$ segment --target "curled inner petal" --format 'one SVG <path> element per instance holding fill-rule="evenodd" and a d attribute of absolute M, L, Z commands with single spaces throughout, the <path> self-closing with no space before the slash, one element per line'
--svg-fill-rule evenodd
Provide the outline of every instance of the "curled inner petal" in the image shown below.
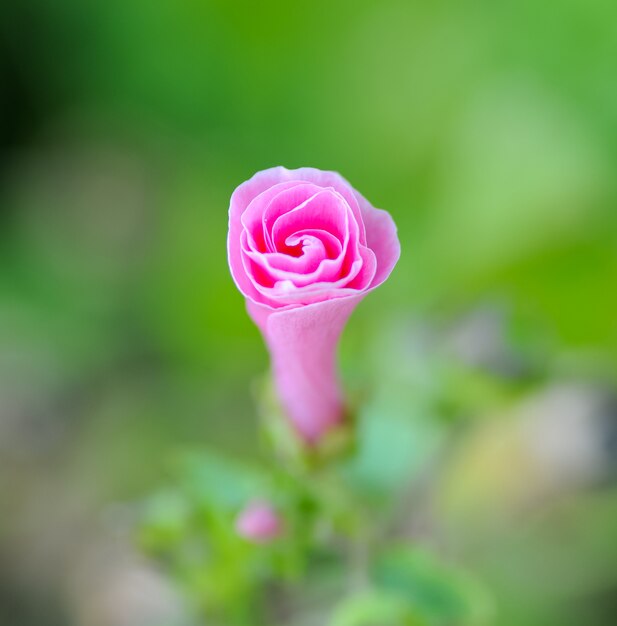
<path fill-rule="evenodd" d="M 364 226 L 358 213 L 358 204 L 353 196 L 353 208 L 349 203 L 349 194 L 342 195 L 337 188 L 301 181 L 286 181 L 265 190 L 251 201 L 241 216 L 240 255 L 245 274 L 253 287 L 264 299 L 279 306 L 305 304 L 355 293 L 367 289 L 375 277 L 376 269 L 375 255 L 364 243 Z"/>
<path fill-rule="evenodd" d="M 270 237 L 275 249 L 280 252 L 293 253 L 288 243 L 289 238 L 307 228 L 324 230 L 332 235 L 342 242 L 347 238 L 351 212 L 344 198 L 331 189 L 322 189 L 291 210 L 281 215 L 273 222 Z"/>
<path fill-rule="evenodd" d="M 295 181 L 289 181 L 275 185 L 261 193 L 251 201 L 240 218 L 243 228 L 247 232 L 252 248 L 260 252 L 273 252 L 274 248 L 269 235 L 269 227 L 280 215 L 293 209 L 320 191 L 320 187 L 312 184 Z"/>
<path fill-rule="evenodd" d="M 347 265 L 343 255 L 344 251 L 341 247 L 337 257 L 329 258 L 324 252 L 326 248 L 321 241 L 313 237 L 303 239 L 308 244 L 303 247 L 303 255 L 296 257 L 281 253 L 274 253 L 260 254 L 249 249 L 246 244 L 246 235 L 243 233 L 243 258 L 248 261 L 247 272 L 254 280 L 255 285 L 259 290 L 259 286 L 270 288 L 275 282 L 288 281 L 298 288 L 317 282 L 335 281 L 341 277 L 341 269 Z"/>
<path fill-rule="evenodd" d="M 307 252 L 311 252 L 313 248 L 317 247 L 322 251 L 324 258 L 332 259 L 336 258 L 341 254 L 342 248 L 342 243 L 333 235 L 325 230 L 314 228 L 306 228 L 287 238 L 285 242 L 286 246 L 293 250 L 299 251 L 298 255 L 291 255 L 292 257 L 299 256 Z M 288 259 L 289 255 L 282 254 L 278 257 Z"/>
<path fill-rule="evenodd" d="M 273 226 L 280 217 L 287 213 L 294 210 L 314 196 L 322 191 L 322 188 L 310 183 L 297 183 L 295 187 L 282 191 L 274 197 L 264 209 L 262 217 L 262 224 L 266 241 L 269 251 L 275 251 L 276 247 L 272 238 L 272 230 Z"/>

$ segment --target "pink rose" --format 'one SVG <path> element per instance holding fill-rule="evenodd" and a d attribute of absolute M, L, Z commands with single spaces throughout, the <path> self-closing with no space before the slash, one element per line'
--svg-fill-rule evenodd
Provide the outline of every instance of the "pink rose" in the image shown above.
<path fill-rule="evenodd" d="M 246 298 L 248 312 L 261 331 L 270 351 L 276 387 L 284 409 L 300 434 L 307 442 L 314 443 L 344 416 L 344 405 L 336 373 L 336 346 L 344 325 L 355 307 L 367 293 L 381 284 L 390 274 L 400 255 L 400 247 L 394 222 L 387 212 L 375 208 L 338 173 L 309 168 L 289 170 L 282 166 L 259 172 L 232 193 L 229 212 L 228 257 L 233 279 Z"/>
<path fill-rule="evenodd" d="M 282 523 L 279 516 L 269 503 L 260 501 L 256 501 L 248 505 L 245 509 L 241 511 L 236 520 L 236 530 L 240 536 L 250 541 L 257 543 L 264 543 L 276 538 L 282 533 Z"/>

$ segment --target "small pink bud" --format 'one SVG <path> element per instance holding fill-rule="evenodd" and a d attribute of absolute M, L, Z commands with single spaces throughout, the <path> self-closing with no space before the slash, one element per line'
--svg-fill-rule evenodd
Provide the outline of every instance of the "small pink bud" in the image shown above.
<path fill-rule="evenodd" d="M 269 503 L 261 501 L 250 503 L 244 510 L 241 511 L 236 520 L 236 529 L 239 535 L 248 540 L 257 543 L 264 543 L 276 538 L 282 533 L 282 523 L 280 517 Z"/>

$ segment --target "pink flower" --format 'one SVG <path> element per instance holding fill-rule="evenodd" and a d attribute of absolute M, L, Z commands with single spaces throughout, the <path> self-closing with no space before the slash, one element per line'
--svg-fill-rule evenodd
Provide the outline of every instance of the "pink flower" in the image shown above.
<path fill-rule="evenodd" d="M 344 405 L 336 373 L 336 349 L 342 329 L 355 307 L 367 293 L 381 284 L 389 276 L 401 253 L 394 222 L 387 212 L 375 208 L 338 173 L 308 168 L 289 170 L 282 166 L 257 173 L 232 193 L 229 214 L 228 256 L 233 280 L 246 298 L 248 312 L 261 331 L 270 351 L 276 388 L 284 409 L 300 434 L 307 442 L 314 443 L 344 416 Z"/>
<path fill-rule="evenodd" d="M 258 543 L 263 543 L 271 540 L 279 536 L 282 532 L 282 523 L 276 511 L 266 502 L 253 502 L 246 507 L 239 515 L 236 521 L 236 529 L 239 535 L 250 541 Z"/>

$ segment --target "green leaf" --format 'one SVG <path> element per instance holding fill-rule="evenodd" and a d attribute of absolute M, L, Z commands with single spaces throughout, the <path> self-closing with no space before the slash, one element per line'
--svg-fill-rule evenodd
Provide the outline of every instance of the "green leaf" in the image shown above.
<path fill-rule="evenodd" d="M 180 543 L 186 535 L 190 514 L 190 508 L 185 498 L 175 490 L 171 489 L 154 494 L 145 504 L 142 525 L 140 529 L 140 541 L 146 549 L 156 551 L 172 548 Z"/>
<path fill-rule="evenodd" d="M 378 559 L 373 571 L 373 578 L 379 586 L 406 600 L 412 608 L 425 618 L 428 624 L 455 626 L 475 626 L 488 623 L 492 615 L 492 603 L 483 588 L 467 574 L 444 565 L 428 552 L 423 550 L 403 546 L 390 549 Z"/>
<path fill-rule="evenodd" d="M 392 491 L 404 487 L 413 476 L 414 472 L 425 458 L 426 451 L 420 449 L 421 443 L 425 443 L 428 450 L 432 449 L 434 434 L 425 432 L 430 428 L 424 420 L 419 419 L 414 422 L 408 415 L 382 414 L 377 406 L 372 410 L 365 410 L 360 414 L 357 424 L 357 449 L 355 454 L 343 467 L 344 474 L 357 489 L 377 495 L 392 496 Z"/>
<path fill-rule="evenodd" d="M 382 591 L 370 590 L 346 599 L 336 608 L 329 626 L 424 626 L 425 622 L 418 618 L 412 616 L 408 603 L 402 598 L 397 595 Z"/>
<path fill-rule="evenodd" d="M 177 470 L 182 484 L 190 500 L 196 505 L 215 510 L 235 511 L 242 507 L 249 501 L 263 496 L 269 489 L 267 477 L 261 468 L 237 461 L 211 451 L 183 453 L 178 459 Z"/>

